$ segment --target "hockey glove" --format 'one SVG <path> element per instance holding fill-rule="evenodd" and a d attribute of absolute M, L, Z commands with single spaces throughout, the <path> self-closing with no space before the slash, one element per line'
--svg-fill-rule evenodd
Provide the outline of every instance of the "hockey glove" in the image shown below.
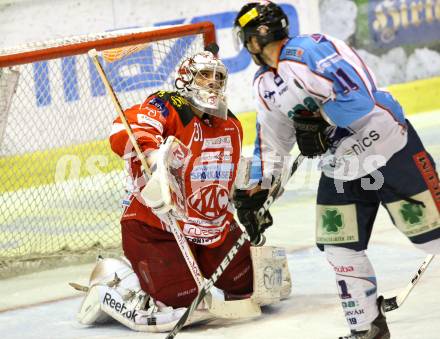
<path fill-rule="evenodd" d="M 252 244 L 259 244 L 261 240 L 261 234 L 274 223 L 272 217 L 268 210 L 260 217 L 258 216 L 258 212 L 262 207 L 268 196 L 269 190 L 262 190 L 252 195 L 249 195 L 249 191 L 236 189 L 234 193 L 233 201 L 237 211 L 238 219 L 246 229 Z"/>
<path fill-rule="evenodd" d="M 320 155 L 326 152 L 329 146 L 328 138 L 325 133 L 325 129 L 330 125 L 319 116 L 307 116 L 295 114 L 293 119 L 297 142 L 300 150 L 303 155 L 310 158 Z"/>

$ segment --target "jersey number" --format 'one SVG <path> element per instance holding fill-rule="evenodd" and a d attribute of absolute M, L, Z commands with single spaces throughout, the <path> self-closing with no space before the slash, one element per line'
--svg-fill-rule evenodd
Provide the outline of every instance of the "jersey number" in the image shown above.
<path fill-rule="evenodd" d="M 357 90 L 360 88 L 359 87 L 350 77 L 343 69 L 339 68 L 338 68 L 335 74 L 334 72 L 333 74 L 341 87 L 342 87 L 343 91 L 344 95 L 345 94 L 352 90 Z"/>
<path fill-rule="evenodd" d="M 340 297 L 343 299 L 350 299 L 352 296 L 348 292 L 347 284 L 346 284 L 345 280 L 338 280 L 338 284 L 340 288 L 341 292 Z"/>
<path fill-rule="evenodd" d="M 201 141 L 203 140 L 203 136 L 201 127 L 199 123 L 197 122 L 195 122 L 194 125 L 194 136 L 193 140 L 197 142 L 197 141 Z"/>

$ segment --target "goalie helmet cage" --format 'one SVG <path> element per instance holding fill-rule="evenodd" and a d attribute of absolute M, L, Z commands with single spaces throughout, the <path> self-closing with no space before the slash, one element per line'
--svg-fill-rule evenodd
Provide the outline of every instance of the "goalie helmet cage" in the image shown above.
<path fill-rule="evenodd" d="M 124 109 L 143 102 L 154 90 L 174 90 L 174 73 L 184 58 L 215 42 L 215 29 L 211 22 L 193 24 L 160 28 L 117 31 L 30 44 L 7 50 L 0 50 L 0 278 L 63 265 L 90 261 L 99 254 L 107 255 L 121 253 L 119 221 L 122 209 L 121 205 L 125 192 L 127 175 L 124 171 L 124 162 L 112 153 L 108 142 L 113 120 L 118 114 L 87 52 L 94 48 L 101 52 L 101 61 Z"/>

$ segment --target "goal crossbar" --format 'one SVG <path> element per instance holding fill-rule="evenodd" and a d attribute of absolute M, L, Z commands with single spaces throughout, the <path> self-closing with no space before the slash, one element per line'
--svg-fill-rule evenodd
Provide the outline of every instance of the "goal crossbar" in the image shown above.
<path fill-rule="evenodd" d="M 86 53 L 93 48 L 99 51 L 111 48 L 115 48 L 160 40 L 179 38 L 186 36 L 201 34 L 203 37 L 205 47 L 206 46 L 216 41 L 214 24 L 211 22 L 201 22 L 193 24 L 183 25 L 164 28 L 158 28 L 153 30 L 149 29 L 146 31 L 134 32 L 122 35 L 115 34 L 115 36 L 104 38 L 97 40 L 83 42 L 28 51 L 13 53 L 8 54 L 8 50 L 0 51 L 0 67 L 7 67 L 21 64 L 30 63 Z"/>

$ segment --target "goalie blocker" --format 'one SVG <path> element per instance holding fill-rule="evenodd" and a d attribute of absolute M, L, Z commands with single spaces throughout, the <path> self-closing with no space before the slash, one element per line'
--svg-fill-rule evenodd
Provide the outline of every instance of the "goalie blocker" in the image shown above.
<path fill-rule="evenodd" d="M 115 320 L 133 330 L 147 332 L 166 332 L 171 330 L 186 310 L 186 307 L 173 308 L 153 299 L 141 289 L 139 281 L 129 262 L 124 258 L 99 258 L 91 274 L 88 286 L 82 286 L 71 282 L 72 287 L 86 293 L 77 316 L 78 321 L 85 325 L 101 324 Z M 234 319 L 255 317 L 261 314 L 260 306 L 274 304 L 289 296 L 291 291 L 291 279 L 284 249 L 275 247 L 251 247 L 251 253 L 254 276 L 254 291 L 251 297 L 241 296 L 245 299 L 226 300 L 222 291 L 214 287 L 209 295 L 193 314 L 186 325 L 215 318 Z"/>

